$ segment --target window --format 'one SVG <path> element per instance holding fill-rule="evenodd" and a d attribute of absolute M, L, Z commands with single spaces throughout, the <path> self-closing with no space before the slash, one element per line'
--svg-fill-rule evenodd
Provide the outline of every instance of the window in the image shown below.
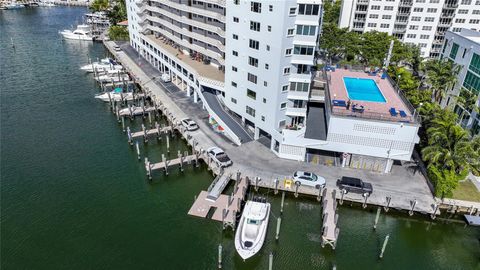
<path fill-rule="evenodd" d="M 293 28 L 289 28 L 288 30 L 287 28 L 287 36 L 293 36 L 294 33 L 294 29 Z"/>
<path fill-rule="evenodd" d="M 264 87 L 268 87 L 268 82 L 266 81 L 264 81 Z"/>
<path fill-rule="evenodd" d="M 467 89 L 475 93 L 476 94 L 480 93 L 480 77 L 476 76 L 476 75 L 469 71 L 468 70 L 464 80 L 463 86 Z"/>
<path fill-rule="evenodd" d="M 420 21 L 421 19 L 421 17 L 416 16 L 412 16 L 411 19 L 411 21 Z"/>
<path fill-rule="evenodd" d="M 382 19 L 391 19 L 392 17 L 392 15 L 382 15 Z"/>
<path fill-rule="evenodd" d="M 288 85 L 283 85 L 282 88 L 282 92 L 284 92 L 288 91 Z"/>
<path fill-rule="evenodd" d="M 292 50 L 293 49 L 289 48 L 285 50 L 285 54 L 286 56 L 290 56 L 292 54 Z"/>
<path fill-rule="evenodd" d="M 380 6 L 378 5 L 372 5 L 371 8 L 371 10 L 380 10 Z"/>
<path fill-rule="evenodd" d="M 417 3 L 424 3 L 427 1 L 425 0 L 416 0 Z"/>
<path fill-rule="evenodd" d="M 256 100 L 256 92 L 253 91 L 249 89 L 247 89 L 247 95 L 248 97 L 254 99 L 252 100 Z"/>
<path fill-rule="evenodd" d="M 413 12 L 423 12 L 423 8 L 415 7 L 413 10 Z"/>
<path fill-rule="evenodd" d="M 429 35 L 420 35 L 420 39 L 429 39 Z"/>
<path fill-rule="evenodd" d="M 416 38 L 416 34 L 407 34 L 407 38 Z"/>
<path fill-rule="evenodd" d="M 284 102 L 280 104 L 280 109 L 285 109 L 287 104 L 288 103 Z"/>
<path fill-rule="evenodd" d="M 480 74 L 480 55 L 474 53 L 471 60 L 469 67 L 469 69 L 478 74 Z"/>
<path fill-rule="evenodd" d="M 269 51 L 270 51 L 270 46 L 268 45 L 266 45 L 266 50 Z"/>
<path fill-rule="evenodd" d="M 311 4 L 299 4 L 298 7 L 298 14 L 301 15 L 318 15 L 319 13 L 319 5 Z"/>
<path fill-rule="evenodd" d="M 273 5 L 269 5 L 269 11 L 272 12 L 273 10 Z"/>
<path fill-rule="evenodd" d="M 389 24 L 380 24 L 380 28 L 389 28 Z"/>
<path fill-rule="evenodd" d="M 289 15 L 295 15 L 296 13 L 296 7 L 291 7 L 289 10 Z"/>
<path fill-rule="evenodd" d="M 249 72 L 247 77 L 248 81 L 249 81 L 256 84 L 257 82 L 257 76 L 250 73 Z"/>
<path fill-rule="evenodd" d="M 250 22 L 250 28 L 251 30 L 259 32 L 260 30 L 260 24 L 259 22 L 251 21 Z"/>
<path fill-rule="evenodd" d="M 233 17 L 233 21 L 237 23 L 239 22 L 239 18 L 237 17 Z"/>
<path fill-rule="evenodd" d="M 305 35 L 314 36 L 316 31 L 316 26 L 304 25 L 297 25 L 297 29 L 296 34 L 299 35 Z"/>
<path fill-rule="evenodd" d="M 434 21 L 434 17 L 426 17 L 425 20 L 425 22 L 433 22 Z"/>
<path fill-rule="evenodd" d="M 252 108 L 248 106 L 246 106 L 246 113 L 254 117 L 255 117 L 255 110 Z"/>
<path fill-rule="evenodd" d="M 425 43 L 419 43 L 419 46 L 422 48 L 426 48 L 427 46 L 427 44 Z"/>
<path fill-rule="evenodd" d="M 439 0 L 430 0 L 430 3 L 438 3 L 441 1 Z"/>
<path fill-rule="evenodd" d="M 232 71 L 237 72 L 238 71 L 237 67 L 233 66 L 232 67 Z"/>
<path fill-rule="evenodd" d="M 236 51 L 232 51 L 232 53 L 234 56 L 238 56 L 238 52 Z"/>
<path fill-rule="evenodd" d="M 267 28 L 267 29 L 270 33 L 272 29 L 272 26 L 268 25 Z"/>
<path fill-rule="evenodd" d="M 232 36 L 234 40 L 238 40 L 238 35 L 234 34 L 232 35 L 234 36 Z"/>
<path fill-rule="evenodd" d="M 471 24 L 479 24 L 480 23 L 480 19 L 472 19 L 468 22 Z"/>
<path fill-rule="evenodd" d="M 300 64 L 296 65 L 297 72 L 295 73 L 300 74 L 310 74 L 311 66 L 309 65 Z"/>
<path fill-rule="evenodd" d="M 283 70 L 283 74 L 286 75 L 290 74 L 290 67 L 285 67 Z"/>
<path fill-rule="evenodd" d="M 279 127 L 280 129 L 285 127 L 286 123 L 286 120 L 282 120 L 280 121 L 279 122 Z"/>
<path fill-rule="evenodd" d="M 456 20 L 455 18 L 455 23 L 465 23 L 466 19 L 461 19 L 457 18 Z"/>
<path fill-rule="evenodd" d="M 265 69 L 269 70 L 267 69 L 269 69 L 269 64 L 265 64 Z"/>
<path fill-rule="evenodd" d="M 423 25 L 422 30 L 427 31 L 428 31 L 432 30 L 432 26 L 424 26 Z"/>
<path fill-rule="evenodd" d="M 472 1 L 473 0 L 462 0 L 461 3 L 463 5 L 471 5 Z"/>
<path fill-rule="evenodd" d="M 235 5 L 239 5 L 240 4 L 240 0 L 235 0 L 233 1 Z"/>
<path fill-rule="evenodd" d="M 453 43 L 449 56 L 451 59 L 455 59 L 456 57 L 456 55 L 458 51 L 459 45 L 455 43 Z"/>
<path fill-rule="evenodd" d="M 313 55 L 314 53 L 314 48 L 313 46 L 299 45 L 295 45 L 294 47 L 294 51 L 293 53 L 297 55 Z"/>
<path fill-rule="evenodd" d="M 374 19 L 378 19 L 379 17 L 379 15 L 377 14 L 371 14 L 370 13 L 369 18 Z"/>
<path fill-rule="evenodd" d="M 265 121 L 265 116 L 261 116 L 261 120 L 264 121 Z"/>
<path fill-rule="evenodd" d="M 417 25 L 410 25 L 409 28 L 411 30 L 418 30 L 419 28 L 419 26 Z"/>
<path fill-rule="evenodd" d="M 368 23 L 367 26 L 370 27 L 376 27 L 377 25 L 377 23 Z"/>
<path fill-rule="evenodd" d="M 258 59 L 254 58 L 249 56 L 249 60 L 248 61 L 249 65 L 256 67 L 258 67 Z"/>
<path fill-rule="evenodd" d="M 231 102 L 235 104 L 237 104 L 237 100 L 235 98 L 231 98 Z"/>
<path fill-rule="evenodd" d="M 459 9 L 458 12 L 458 14 L 468 14 L 468 9 Z"/>
<path fill-rule="evenodd" d="M 261 13 L 261 3 L 257 2 L 251 2 L 251 10 L 252 12 Z"/>
<path fill-rule="evenodd" d="M 249 42 L 249 46 L 250 48 L 258 50 L 259 48 L 259 41 L 254 40 L 250 39 Z"/>
<path fill-rule="evenodd" d="M 385 5 L 384 10 L 392 11 L 394 8 L 393 6 L 386 6 Z"/>
<path fill-rule="evenodd" d="M 451 30 L 454 32 L 461 32 L 461 28 L 455 27 Z"/>
<path fill-rule="evenodd" d="M 290 91 L 308 92 L 310 84 L 309 83 L 295 82 L 291 82 L 290 85 Z"/>
<path fill-rule="evenodd" d="M 437 12 L 437 8 L 427 8 L 427 13 L 436 13 Z"/>
<path fill-rule="evenodd" d="M 231 84 L 233 87 L 237 87 L 237 83 L 233 81 L 232 80 Z"/>
<path fill-rule="evenodd" d="M 473 10 L 472 14 L 476 15 L 480 14 L 480 10 Z"/>

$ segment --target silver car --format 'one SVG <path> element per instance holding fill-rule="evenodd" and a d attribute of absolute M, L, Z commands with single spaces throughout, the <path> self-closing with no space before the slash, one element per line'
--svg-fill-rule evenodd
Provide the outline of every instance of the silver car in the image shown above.
<path fill-rule="evenodd" d="M 326 179 L 322 177 L 310 172 L 298 171 L 296 171 L 293 176 L 294 182 L 297 185 L 310 186 L 319 189 L 320 187 L 324 188 L 326 183 Z"/>
<path fill-rule="evenodd" d="M 232 161 L 221 148 L 217 147 L 211 147 L 207 149 L 207 153 L 210 158 L 221 167 L 227 167 L 231 165 L 232 165 L 233 162 Z"/>

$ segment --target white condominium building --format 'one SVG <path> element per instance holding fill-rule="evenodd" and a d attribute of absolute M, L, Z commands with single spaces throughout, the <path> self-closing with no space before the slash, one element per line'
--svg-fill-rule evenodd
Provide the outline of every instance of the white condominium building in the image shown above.
<path fill-rule="evenodd" d="M 359 32 L 373 31 L 373 30 L 385 32 L 396 37 L 406 43 L 418 45 L 421 49 L 421 56 L 434 58 L 439 56 L 446 31 L 460 32 L 460 28 L 467 28 L 476 31 L 480 31 L 480 0 L 343 0 L 339 24 L 342 28 L 347 27 L 351 30 Z"/>
<path fill-rule="evenodd" d="M 480 134 L 480 117 L 479 113 L 480 109 L 480 32 L 476 32 L 468 29 L 462 29 L 460 33 L 456 33 L 449 31 L 446 33 L 445 42 L 442 49 L 442 57 L 450 60 L 461 66 L 462 68 L 458 76 L 458 80 L 455 86 L 450 92 L 448 96 L 441 104 L 445 106 L 453 106 L 454 110 L 459 116 L 460 123 L 464 128 L 469 129 L 472 135 L 476 135 Z"/>
<path fill-rule="evenodd" d="M 388 78 L 379 74 L 345 70 L 317 71 L 316 64 L 322 20 L 322 0 L 285 0 L 279 1 L 241 0 L 127 0 L 127 5 L 131 46 L 162 73 L 169 74 L 174 84 L 196 103 L 200 101 L 209 114 L 212 126 L 223 133 L 238 145 L 261 138 L 263 143 L 268 142 L 273 153 L 282 158 L 321 163 L 326 163 L 324 157 L 328 157 L 339 165 L 384 172 L 389 172 L 394 160 L 410 160 L 414 146 L 418 141 L 418 121 L 414 110 Z M 363 93 L 358 94 L 357 85 L 361 85 Z"/>

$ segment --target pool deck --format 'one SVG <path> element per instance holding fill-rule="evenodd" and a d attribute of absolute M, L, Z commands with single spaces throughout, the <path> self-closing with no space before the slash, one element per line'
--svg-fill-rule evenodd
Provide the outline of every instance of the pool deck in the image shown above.
<path fill-rule="evenodd" d="M 381 73 L 379 73 L 375 76 L 371 76 L 365 72 L 361 72 L 342 69 L 337 69 L 333 72 L 327 72 L 331 77 L 329 85 L 330 96 L 332 100 L 343 100 L 346 102 L 350 99 L 343 79 L 345 77 L 370 79 L 374 80 L 387 102 L 374 102 L 351 100 L 351 104 L 363 105 L 365 109 L 365 113 L 370 113 L 377 114 L 387 117 L 385 118 L 391 117 L 389 110 L 393 107 L 397 111 L 403 110 L 408 116 L 412 115 L 394 88 L 387 79 L 381 79 Z M 342 113 L 342 111 L 348 112 L 347 108 L 334 106 L 334 111 Z M 400 119 L 400 116 L 395 117 Z"/>

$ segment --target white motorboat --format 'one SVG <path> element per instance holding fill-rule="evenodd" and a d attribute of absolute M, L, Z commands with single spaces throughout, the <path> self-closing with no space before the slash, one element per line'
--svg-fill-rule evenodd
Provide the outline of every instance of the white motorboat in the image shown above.
<path fill-rule="evenodd" d="M 126 74 L 122 73 L 119 71 L 112 70 L 116 73 L 110 73 L 110 71 L 109 71 L 105 74 L 100 75 L 95 79 L 100 83 L 107 83 L 126 82 L 130 80 L 129 76 Z"/>
<path fill-rule="evenodd" d="M 86 72 L 93 73 L 95 70 L 99 71 L 103 71 L 114 70 L 119 71 L 123 70 L 123 66 L 119 65 L 116 61 L 110 58 L 106 58 L 102 59 L 98 62 L 96 62 L 82 66 L 80 69 Z"/>
<path fill-rule="evenodd" d="M 133 100 L 134 97 L 132 92 L 125 93 L 121 92 L 117 92 L 115 89 L 114 91 L 102 93 L 95 96 L 95 98 L 105 102 L 110 102 L 110 100 L 119 102 L 122 101 L 129 101 Z"/>
<path fill-rule="evenodd" d="M 83 25 L 78 25 L 76 29 L 73 31 L 69 30 L 65 30 L 58 32 L 66 39 L 80 40 L 89 41 L 93 41 L 94 37 L 90 34 L 90 27 L 89 25 L 85 25 L 81 24 Z"/>
<path fill-rule="evenodd" d="M 20 9 L 25 7 L 25 5 L 15 2 L 17 1 L 13 1 L 9 3 L 5 5 L 4 4 L 4 8 L 8 10 L 16 9 Z"/>
<path fill-rule="evenodd" d="M 247 201 L 235 235 L 235 247 L 239 255 L 245 260 L 253 256 L 262 248 L 266 235 L 268 225 L 270 210 L 270 204 L 266 202 Z"/>
<path fill-rule="evenodd" d="M 52 7 L 57 6 L 51 1 L 40 1 L 39 3 L 38 1 L 38 6 L 43 7 Z"/>

